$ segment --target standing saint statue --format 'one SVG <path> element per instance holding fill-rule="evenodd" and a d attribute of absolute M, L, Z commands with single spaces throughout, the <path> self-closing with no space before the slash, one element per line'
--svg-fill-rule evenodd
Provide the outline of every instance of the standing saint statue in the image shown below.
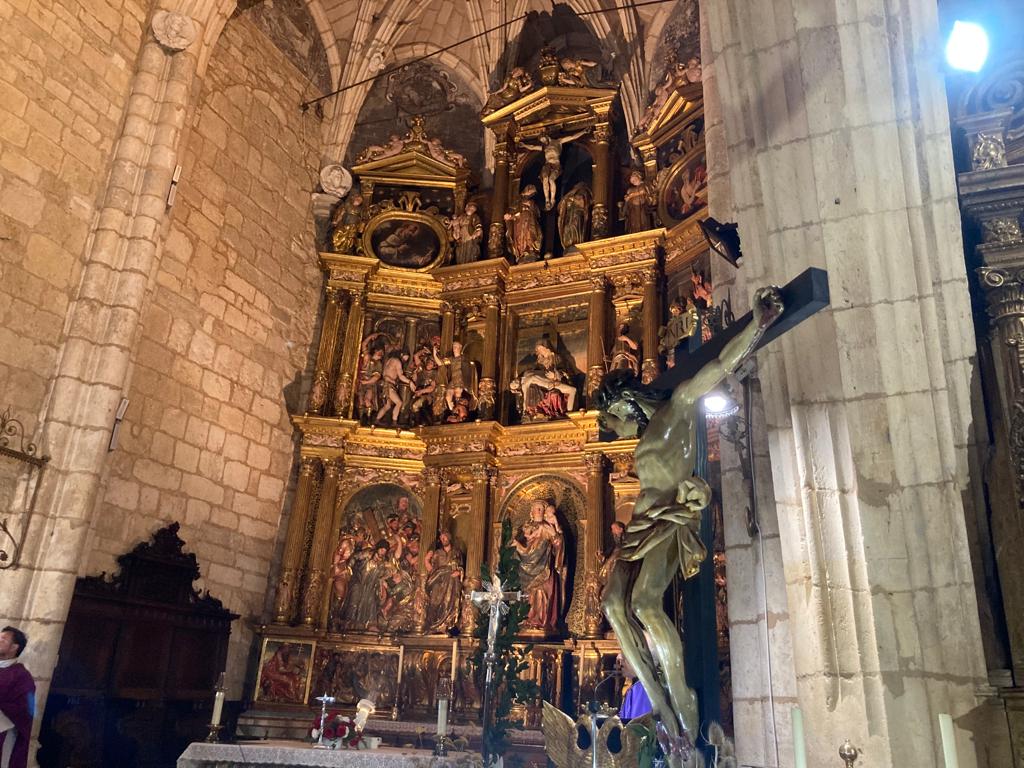
<path fill-rule="evenodd" d="M 557 181 L 561 173 L 561 152 L 563 146 L 583 136 L 590 129 L 586 128 L 575 133 L 562 137 L 554 137 L 544 134 L 538 138 L 539 144 L 533 144 L 522 141 L 519 143 L 525 148 L 542 152 L 544 157 L 544 164 L 540 173 L 540 178 L 545 201 L 545 210 L 552 210 L 555 206 L 557 195 Z"/>
<path fill-rule="evenodd" d="M 532 198 L 536 193 L 536 186 L 529 184 L 522 189 L 519 202 L 504 214 L 508 244 L 516 263 L 527 263 L 538 260 L 540 254 L 542 235 L 539 220 L 539 208 Z"/>
<path fill-rule="evenodd" d="M 592 195 L 589 186 L 582 181 L 576 184 L 564 195 L 558 204 L 558 225 L 559 235 L 563 249 L 567 249 L 579 243 L 586 241 L 589 221 Z"/>
<path fill-rule="evenodd" d="M 437 548 L 427 555 L 426 567 L 427 573 L 425 588 L 427 594 L 426 617 L 426 628 L 429 633 L 445 633 L 457 623 L 462 595 L 463 569 L 461 552 L 456 548 L 448 531 L 441 531 Z"/>
<path fill-rule="evenodd" d="M 512 542 L 519 556 L 519 574 L 522 589 L 530 606 L 529 614 L 523 624 L 524 628 L 546 632 L 556 630 L 560 616 L 562 572 L 564 568 L 564 537 L 556 520 L 553 525 L 548 518 L 554 518 L 554 506 L 542 500 L 536 500 L 531 503 L 528 520 L 523 523 Z M 549 505 L 552 511 L 548 515 Z"/>
<path fill-rule="evenodd" d="M 655 200 L 653 188 L 644 179 L 644 175 L 639 171 L 635 170 L 630 174 L 629 181 L 630 185 L 624 194 L 624 200 L 620 203 L 621 217 L 625 223 L 626 233 L 633 233 L 651 230 Z"/>
<path fill-rule="evenodd" d="M 480 256 L 480 246 L 483 235 L 483 229 L 481 219 L 477 212 L 477 205 L 473 202 L 467 202 L 462 213 L 453 218 L 450 225 L 451 236 L 455 244 L 455 264 L 462 264 L 472 263 L 478 260 Z"/>
<path fill-rule="evenodd" d="M 631 372 L 614 371 L 607 376 L 597 396 L 600 426 L 624 438 L 640 437 L 635 450 L 635 466 L 641 489 L 604 594 L 602 607 L 618 640 L 623 654 L 636 671 L 651 700 L 653 710 L 674 745 L 685 744 L 684 733 L 694 742 L 700 725 L 696 697 L 686 682 L 682 641 L 673 619 L 664 612 L 663 596 L 679 570 L 686 579 L 695 575 L 707 553 L 699 534 L 700 517 L 712 494 L 706 482 L 695 474 L 697 419 L 703 418 L 699 400 L 733 372 L 751 355 L 763 333 L 783 312 L 782 298 L 777 288 L 761 288 L 755 293 L 752 323 L 724 346 L 720 355 L 668 394 L 641 384 Z M 671 764 L 682 765 L 676 746 L 669 755 Z"/>

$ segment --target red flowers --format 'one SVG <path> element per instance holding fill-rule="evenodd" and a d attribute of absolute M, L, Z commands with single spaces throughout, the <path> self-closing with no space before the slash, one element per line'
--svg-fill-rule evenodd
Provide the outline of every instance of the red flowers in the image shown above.
<path fill-rule="evenodd" d="M 333 710 L 328 712 L 323 724 L 323 740 L 328 741 L 340 741 L 344 746 L 357 747 L 362 739 L 362 734 L 356 730 L 353 719 L 344 715 L 339 711 Z M 319 736 L 320 718 L 316 717 L 310 729 L 310 737 L 316 740 Z"/>

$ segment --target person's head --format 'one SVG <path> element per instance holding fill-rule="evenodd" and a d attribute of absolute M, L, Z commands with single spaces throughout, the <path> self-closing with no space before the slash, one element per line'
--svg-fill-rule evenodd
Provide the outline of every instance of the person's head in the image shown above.
<path fill-rule="evenodd" d="M 610 526 L 612 536 L 615 541 L 619 541 L 625 532 L 625 525 L 619 521 L 613 521 Z"/>
<path fill-rule="evenodd" d="M 628 678 L 634 678 L 637 676 L 635 670 L 626 657 L 621 653 L 619 653 L 616 658 L 616 664 L 621 670 L 624 676 Z"/>
<path fill-rule="evenodd" d="M 407 554 L 414 556 L 418 556 L 420 545 L 418 536 L 414 535 L 412 536 L 407 544 Z"/>
<path fill-rule="evenodd" d="M 451 543 L 451 536 L 448 531 L 442 530 L 439 535 L 439 541 L 442 546 L 445 547 L 449 546 Z"/>
<path fill-rule="evenodd" d="M 529 198 L 536 194 L 536 186 L 532 184 L 527 184 L 522 190 L 520 195 L 524 198 Z"/>
<path fill-rule="evenodd" d="M 676 299 L 671 302 L 669 309 L 671 316 L 678 316 L 682 314 L 685 308 L 683 303 L 680 299 Z"/>
<path fill-rule="evenodd" d="M 555 525 L 557 525 L 557 517 L 555 505 L 549 502 L 545 505 L 544 512 L 544 518 L 545 522 Z"/>
<path fill-rule="evenodd" d="M 380 347 L 374 349 L 372 353 L 372 359 L 376 361 L 383 359 L 385 352 L 384 348 Z"/>
<path fill-rule="evenodd" d="M 630 183 L 635 186 L 640 185 L 643 181 L 643 175 L 640 171 L 635 170 L 630 174 L 629 179 Z"/>
<path fill-rule="evenodd" d="M 541 522 L 544 518 L 546 503 L 541 500 L 536 500 L 531 503 L 530 510 L 530 517 L 533 522 Z"/>
<path fill-rule="evenodd" d="M 408 512 L 410 504 L 410 500 L 407 496 L 403 496 L 398 498 L 396 505 L 397 510 L 400 516 L 401 515 Z"/>
<path fill-rule="evenodd" d="M 15 658 L 21 655 L 27 645 L 27 636 L 20 630 L 12 626 L 8 626 L 0 630 L 0 660 L 7 660 Z"/>
<path fill-rule="evenodd" d="M 478 210 L 476 203 L 472 202 L 468 202 L 465 206 L 465 213 L 470 215 L 474 213 Z"/>
<path fill-rule="evenodd" d="M 452 352 L 455 357 L 461 356 L 463 348 L 462 342 L 457 341 L 452 341 Z"/>
<path fill-rule="evenodd" d="M 614 432 L 621 438 L 638 437 L 646 427 L 651 416 L 657 408 L 670 394 L 644 385 L 630 369 L 616 369 L 605 375 L 597 392 L 596 401 L 599 423 L 602 428 Z M 618 421 L 616 429 L 609 425 L 606 415 L 614 416 Z"/>
<path fill-rule="evenodd" d="M 357 206 L 363 203 L 364 199 L 361 193 L 356 192 L 351 195 L 349 199 L 352 204 Z"/>
<path fill-rule="evenodd" d="M 397 532 L 400 528 L 400 521 L 397 515 L 392 515 L 387 518 L 387 527 L 393 532 Z"/>
<path fill-rule="evenodd" d="M 375 554 L 378 559 L 382 559 L 386 558 L 390 550 L 390 544 L 384 539 L 380 539 L 375 546 Z"/>

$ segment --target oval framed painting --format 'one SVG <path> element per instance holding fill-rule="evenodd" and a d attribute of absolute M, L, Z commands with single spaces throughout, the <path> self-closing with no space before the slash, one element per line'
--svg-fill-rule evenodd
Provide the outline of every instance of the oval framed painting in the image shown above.
<path fill-rule="evenodd" d="M 701 147 L 678 160 L 667 172 L 664 183 L 658 195 L 658 213 L 665 227 L 672 227 L 691 217 L 707 206 L 707 163 L 705 150 Z"/>
<path fill-rule="evenodd" d="M 441 263 L 448 249 L 448 234 L 443 222 L 435 216 L 417 211 L 387 210 L 373 217 L 366 225 L 363 236 L 363 248 L 365 253 L 371 253 L 388 266 L 419 271 L 427 270 Z"/>

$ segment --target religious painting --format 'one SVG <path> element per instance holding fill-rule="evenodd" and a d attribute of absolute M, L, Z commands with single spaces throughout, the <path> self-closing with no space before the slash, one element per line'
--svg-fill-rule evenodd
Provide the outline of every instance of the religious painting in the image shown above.
<path fill-rule="evenodd" d="M 332 560 L 332 589 L 328 626 L 330 632 L 404 633 L 412 631 L 415 623 L 414 597 L 421 549 L 420 534 L 422 511 L 419 500 L 401 486 L 389 482 L 362 487 L 344 503 L 339 534 Z"/>
<path fill-rule="evenodd" d="M 585 518 L 586 501 L 582 490 L 573 482 L 555 475 L 540 475 L 523 481 L 511 491 L 503 506 L 502 517 L 512 521 L 513 543 L 520 561 L 519 568 L 520 587 L 531 607 L 522 625 L 524 635 L 550 637 L 563 635 L 567 631 L 576 634 L 582 634 L 583 620 L 582 601 L 573 599 L 577 592 L 577 575 L 578 548 L 582 543 L 578 531 L 578 521 Z"/>
<path fill-rule="evenodd" d="M 666 172 L 659 196 L 659 214 L 665 226 L 671 227 L 685 220 L 705 207 L 707 203 L 707 169 L 706 152 L 700 148 L 678 161 Z"/>
<path fill-rule="evenodd" d="M 405 211 L 391 210 L 378 215 L 368 222 L 364 234 L 364 251 L 375 255 L 380 261 L 389 266 L 417 270 L 424 270 L 439 262 L 447 252 L 448 236 L 442 221 L 428 214 L 417 211 Z"/>
<path fill-rule="evenodd" d="M 265 703 L 302 704 L 307 700 L 312 658 L 314 652 L 315 642 L 311 642 L 265 638 L 262 646 L 254 700 Z"/>
<path fill-rule="evenodd" d="M 510 386 L 515 398 L 517 415 L 524 423 L 548 421 L 567 418 L 569 413 L 583 407 L 582 399 L 585 388 L 589 324 L 586 306 L 568 307 L 555 317 L 523 314 L 515 348 L 515 368 Z"/>
<path fill-rule="evenodd" d="M 310 703 L 315 703 L 315 697 L 324 694 L 334 696 L 340 705 L 354 705 L 362 698 L 373 702 L 378 712 L 394 704 L 398 677 L 399 650 L 395 648 L 341 650 L 334 648 L 321 646 L 317 648 L 313 668 L 313 681 Z"/>

